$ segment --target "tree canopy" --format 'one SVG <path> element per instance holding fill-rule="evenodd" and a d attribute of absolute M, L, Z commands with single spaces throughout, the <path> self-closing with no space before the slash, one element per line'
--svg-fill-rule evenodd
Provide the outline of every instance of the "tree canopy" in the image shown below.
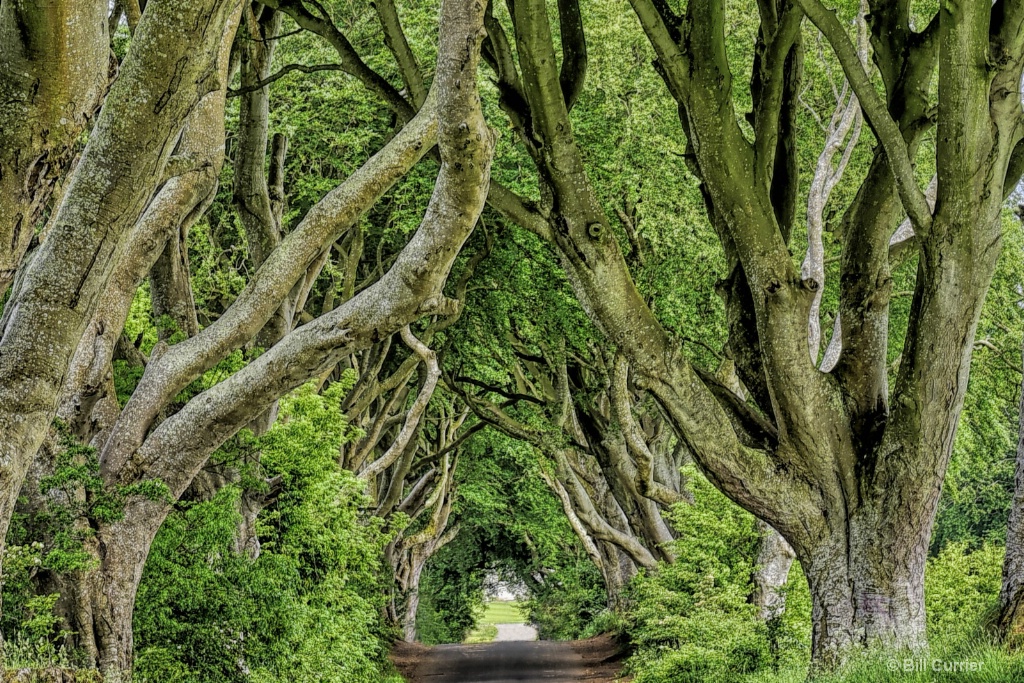
<path fill-rule="evenodd" d="M 1021 425 L 1024 239 L 1014 193 L 1024 171 L 1024 3 L 890 0 L 576 0 L 438 1 L 132 0 L 42 3 L 0 0 L 0 547 L 4 657 L 158 681 L 386 680 L 389 641 L 460 642 L 474 626 L 488 581 L 518 584 L 542 637 L 573 639 L 612 629 L 632 642 L 631 670 L 639 681 L 733 680 L 762 671 L 834 671 L 869 652 L 955 648 L 995 635 L 991 667 L 1024 667 L 1013 650 L 1024 631 L 1024 430 Z M 962 597 L 949 588 L 963 567 L 978 579 Z"/>

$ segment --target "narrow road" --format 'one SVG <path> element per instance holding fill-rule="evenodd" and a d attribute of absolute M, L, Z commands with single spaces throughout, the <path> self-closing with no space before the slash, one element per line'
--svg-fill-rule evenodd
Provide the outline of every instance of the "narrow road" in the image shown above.
<path fill-rule="evenodd" d="M 512 641 L 467 645 L 445 645 L 430 647 L 403 645 L 394 652 L 393 659 L 410 683 L 578 683 L 582 681 L 593 683 L 612 683 L 620 667 L 612 661 L 615 648 L 595 640 L 572 642 L 536 641 Z"/>
<path fill-rule="evenodd" d="M 518 623 L 508 624 L 495 624 L 497 631 L 494 641 L 498 642 L 505 641 L 534 641 L 538 640 L 538 632 L 534 627 L 527 624 Z"/>

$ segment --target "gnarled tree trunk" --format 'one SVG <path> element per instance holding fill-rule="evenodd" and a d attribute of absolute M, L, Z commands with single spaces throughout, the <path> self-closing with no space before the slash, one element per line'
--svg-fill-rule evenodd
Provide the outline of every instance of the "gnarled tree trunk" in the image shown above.
<path fill-rule="evenodd" d="M 639 384 L 654 396 L 704 472 L 727 496 L 774 527 L 789 542 L 805 569 L 813 600 L 813 658 L 825 668 L 841 663 L 850 648 L 876 642 L 897 648 L 924 645 L 923 574 L 927 544 L 967 384 L 973 337 L 999 252 L 1001 202 L 1020 174 L 1022 111 L 1018 88 L 1024 55 L 1023 13 L 985 4 L 944 6 L 923 31 L 912 30 L 908 3 L 870 2 L 871 41 L 887 97 L 880 98 L 844 25 L 818 0 L 757 3 L 761 21 L 751 85 L 753 142 L 741 127 L 731 94 L 733 77 L 726 48 L 726 15 L 722 2 L 691 0 L 678 16 L 666 2 L 630 0 L 657 55 L 657 66 L 675 100 L 689 145 L 686 160 L 701 183 L 709 218 L 718 232 L 732 271 L 724 284 L 732 359 L 755 407 L 688 362 L 635 287 L 610 222 L 589 180 L 568 119 L 572 90 L 559 76 L 546 6 L 541 0 L 518 0 L 512 9 L 518 54 L 513 56 L 498 22 L 487 23 L 503 104 L 534 162 L 543 188 L 540 208 L 495 185 L 489 199 L 505 216 L 555 245 L 584 308 L 631 364 Z M 859 194 L 845 215 L 840 280 L 841 352 L 831 372 L 820 371 L 807 353 L 813 346 L 808 321 L 821 283 L 795 269 L 790 251 L 798 179 L 795 126 L 802 66 L 801 24 L 806 15 L 830 42 L 879 146 Z M 890 241 L 906 211 L 921 255 L 908 328 L 895 386 L 888 387 Z M 923 134 L 936 120 L 940 133 L 936 142 L 937 190 L 934 210 L 912 171 Z M 937 109 L 929 99 L 938 67 Z"/>
<path fill-rule="evenodd" d="M 164 175 L 168 159 L 183 122 L 206 93 L 220 86 L 214 67 L 234 0 L 190 0 L 186 3 L 151 0 L 132 42 L 131 48 L 56 211 L 47 236 L 19 277 L 19 285 L 0 316 L 0 552 L 20 486 L 53 418 L 68 367 L 110 275 L 127 229 L 137 221 Z"/>
<path fill-rule="evenodd" d="M 1022 388 L 1020 408 L 1019 437 L 1016 458 L 1015 487 L 1009 515 L 1002 584 L 1000 595 L 1000 610 L 997 620 L 997 627 L 1002 637 L 1013 647 L 1020 647 L 1024 642 L 1024 388 Z"/>
<path fill-rule="evenodd" d="M 61 0 L 45 2 L 0 2 L 0 301 L 6 292 L 34 236 L 41 227 L 47 205 L 56 184 L 65 176 L 75 158 L 77 141 L 97 113 L 108 84 L 109 43 L 107 33 L 107 0 Z"/>
<path fill-rule="evenodd" d="M 475 82 L 483 8 L 474 9 L 457 0 L 445 0 L 442 9 L 439 64 L 431 103 L 390 144 L 397 148 L 379 154 L 307 215 L 306 221 L 324 221 L 324 214 L 356 216 L 429 149 L 436 133 L 442 162 L 434 194 L 419 229 L 380 280 L 340 306 L 288 334 L 243 369 L 194 398 L 149 431 L 136 423 L 160 412 L 164 405 L 144 405 L 138 388 L 132 399 L 146 408 L 134 413 L 131 403 L 113 425 L 102 452 L 101 473 L 108 488 L 159 480 L 169 488 L 169 499 L 129 498 L 123 519 L 96 528 L 98 568 L 87 581 L 103 589 L 80 591 L 87 603 L 78 611 L 92 622 L 82 630 L 92 632 L 100 667 L 108 674 L 130 676 L 132 661 L 132 613 L 135 596 L 151 543 L 168 512 L 219 445 L 266 411 L 279 397 L 336 366 L 341 359 L 427 314 L 446 312 L 451 308 L 441 292 L 455 258 L 475 225 L 485 202 L 493 143 L 481 113 L 477 90 L 461 85 Z M 182 372 L 176 365 L 156 367 L 181 347 L 198 348 L 209 354 L 197 362 L 208 362 L 223 344 L 242 339 L 227 313 L 200 334 L 168 349 L 160 359 L 151 358 L 146 371 Z M 241 320 L 241 326 L 256 334 L 281 300 L 261 300 L 252 318 Z M 261 269 L 250 286 L 261 286 L 304 269 L 303 264 L 290 263 L 291 271 Z M 310 234 L 301 225 L 273 252 L 273 258 L 287 258 L 279 252 L 294 247 Z M 142 433 L 141 443 L 124 451 L 123 431 Z M 288 296 L 291 287 L 278 282 L 280 297 Z"/>

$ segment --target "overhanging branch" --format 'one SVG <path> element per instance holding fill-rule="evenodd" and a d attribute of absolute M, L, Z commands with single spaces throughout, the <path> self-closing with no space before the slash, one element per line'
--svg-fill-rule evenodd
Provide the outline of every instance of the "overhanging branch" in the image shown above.
<path fill-rule="evenodd" d="M 313 73 L 323 71 L 347 71 L 344 65 L 338 64 L 305 65 L 301 64 L 289 64 L 268 77 L 248 86 L 228 90 L 227 97 L 232 98 L 251 92 L 257 91 L 291 73 L 297 71 L 304 73 Z"/>
<path fill-rule="evenodd" d="M 875 135 L 882 145 L 896 181 L 900 196 L 908 215 L 919 232 L 929 230 L 932 222 L 932 215 L 924 194 L 916 182 L 913 166 L 906 143 L 898 125 L 889 114 L 886 106 L 871 83 L 852 41 L 833 10 L 826 9 L 819 0 L 796 0 L 806 14 L 826 38 L 834 50 L 846 76 L 857 97 L 865 116 Z"/>

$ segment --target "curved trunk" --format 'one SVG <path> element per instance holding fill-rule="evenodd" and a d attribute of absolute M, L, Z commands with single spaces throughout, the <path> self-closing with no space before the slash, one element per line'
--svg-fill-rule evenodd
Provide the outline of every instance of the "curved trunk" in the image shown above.
<path fill-rule="evenodd" d="M 106 286 L 129 227 L 135 223 L 163 177 L 173 145 L 184 122 L 202 97 L 219 85 L 211 73 L 235 0 L 196 0 L 184 3 L 151 1 L 118 78 L 113 85 L 77 167 L 50 222 L 49 232 L 20 278 L 24 285 L 10 298 L 0 321 L 0 552 L 20 487 L 55 413 L 72 356 Z M 180 21 L 186 13 L 196 21 Z M 140 102 L 153 102 L 155 106 L 140 106 Z"/>
<path fill-rule="evenodd" d="M 78 138 L 88 126 L 99 107 L 108 83 L 109 43 L 107 33 L 108 0 L 58 0 L 54 2 L 5 2 L 0 9 L 0 300 L 5 293 L 45 213 L 45 209 L 57 183 L 62 181 L 73 163 Z"/>
<path fill-rule="evenodd" d="M 1019 438 L 1016 457 L 1015 490 L 1009 517 L 1000 601 L 1000 611 L 997 622 L 997 627 L 1001 636 L 1013 647 L 1019 647 L 1024 639 L 1024 392 L 1022 392 L 1021 401 Z"/>

